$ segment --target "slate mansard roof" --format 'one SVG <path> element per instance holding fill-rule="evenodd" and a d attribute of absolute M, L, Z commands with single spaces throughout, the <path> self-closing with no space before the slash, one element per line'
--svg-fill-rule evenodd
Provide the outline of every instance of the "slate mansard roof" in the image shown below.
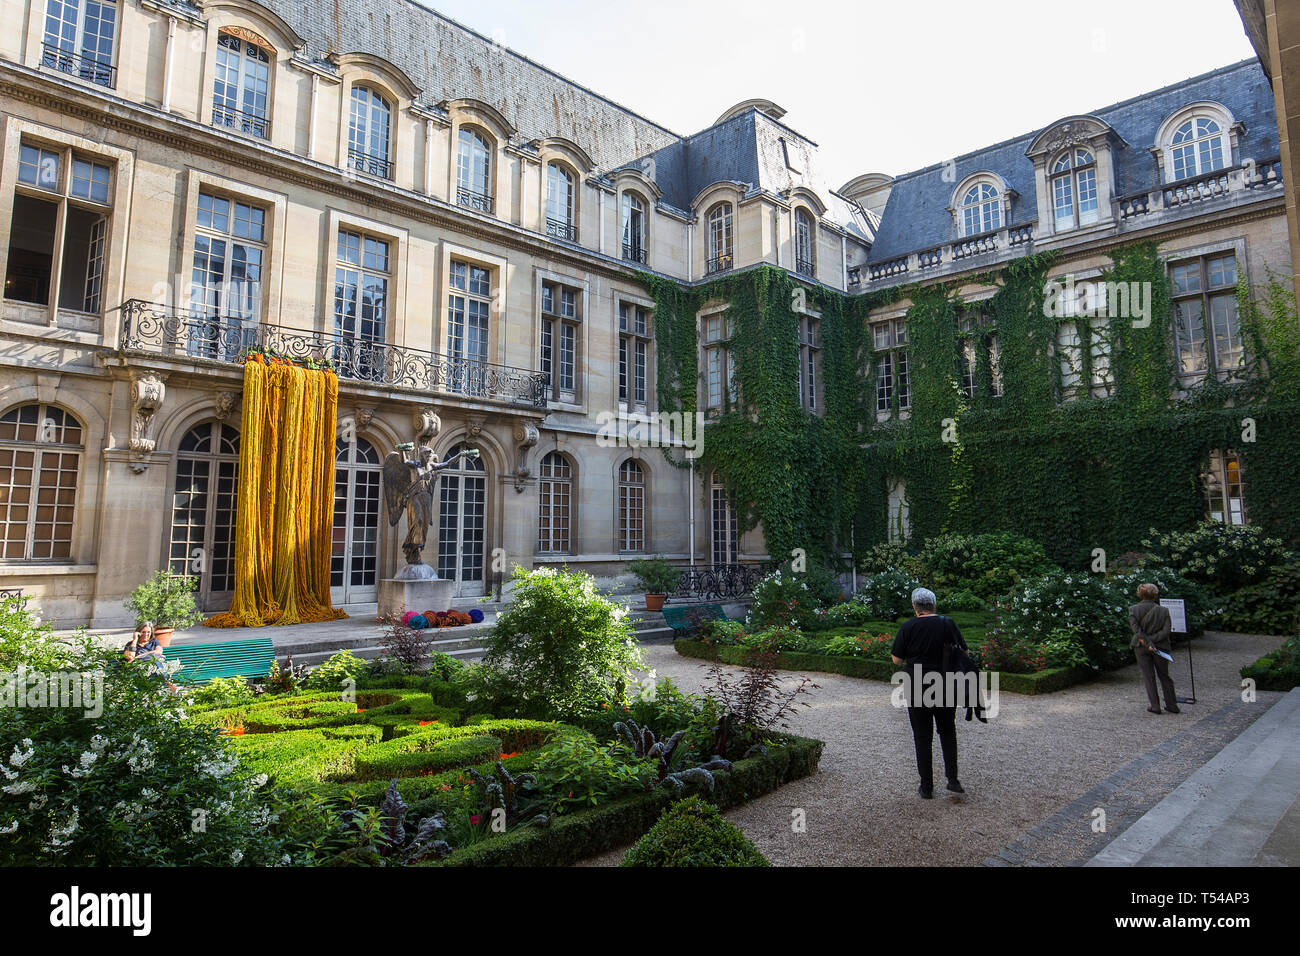
<path fill-rule="evenodd" d="M 1122 141 L 1113 151 L 1116 196 L 1126 196 L 1159 187 L 1162 176 L 1151 150 L 1161 123 L 1173 113 L 1195 102 L 1212 101 L 1224 106 L 1244 128 L 1236 161 L 1252 158 L 1261 161 L 1276 157 L 1279 150 L 1272 89 L 1258 60 L 1246 60 L 1087 114 L 1107 122 Z M 952 217 L 948 208 L 958 184 L 976 172 L 986 171 L 1000 175 L 1019 196 L 1013 200 L 1006 225 L 1019 226 L 1038 219 L 1033 165 L 1025 152 L 1043 129 L 955 158 L 955 168 L 945 181 L 945 164 L 938 164 L 895 178 L 869 258 L 871 262 L 885 261 L 951 241 L 955 237 Z"/>

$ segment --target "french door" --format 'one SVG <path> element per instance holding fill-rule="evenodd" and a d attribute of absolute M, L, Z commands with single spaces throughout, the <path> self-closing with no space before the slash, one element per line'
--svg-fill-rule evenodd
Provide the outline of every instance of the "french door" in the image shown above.
<path fill-rule="evenodd" d="M 233 596 L 235 576 L 234 556 L 239 450 L 239 432 L 233 427 L 214 421 L 197 426 L 184 436 L 178 448 L 169 552 L 169 568 L 173 573 L 197 576 L 200 581 L 195 600 L 203 611 L 215 611 L 227 609 Z"/>
<path fill-rule="evenodd" d="M 380 486 L 381 464 L 378 452 L 371 443 L 359 437 L 350 443 L 339 440 L 336 446 L 334 517 L 331 561 L 331 600 L 336 604 L 370 603 L 377 600 L 377 583 L 380 513 Z"/>
<path fill-rule="evenodd" d="M 439 479 L 439 528 L 437 570 L 439 577 L 456 581 L 456 595 L 480 595 L 484 593 L 484 582 L 487 474 L 481 458 L 461 458 L 454 466 L 442 472 Z M 447 454 L 450 458 L 464 449 L 465 445 L 457 445 Z"/>

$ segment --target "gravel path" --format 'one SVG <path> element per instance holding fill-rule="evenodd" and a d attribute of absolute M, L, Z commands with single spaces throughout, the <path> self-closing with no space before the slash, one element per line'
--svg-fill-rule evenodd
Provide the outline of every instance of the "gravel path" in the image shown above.
<path fill-rule="evenodd" d="M 807 699 L 813 704 L 792 721 L 791 731 L 826 741 L 820 772 L 727 812 L 775 865 L 977 865 L 1124 765 L 1240 697 L 1240 667 L 1279 646 L 1283 638 L 1211 633 L 1194 644 L 1197 705 L 1183 705 L 1181 715 L 1148 715 L 1145 693 L 1135 664 L 1057 693 L 1035 696 L 1002 693 L 1000 713 L 987 724 L 958 722 L 960 777 L 967 792 L 962 798 L 943 790 L 941 753 L 935 740 L 936 799 L 920 799 L 907 713 L 890 705 L 890 684 L 826 674 L 813 675 L 820 687 Z M 644 646 L 647 665 L 691 692 L 701 691 L 703 674 L 700 660 L 678 656 L 669 644 Z M 1188 696 L 1186 654 L 1180 652 L 1172 671 L 1180 696 Z M 584 861 L 587 866 L 615 865 L 622 858 L 622 849 Z M 806 832 L 793 833 L 792 812 L 806 811 Z M 1280 695 L 1260 693 L 1259 713 Z"/>

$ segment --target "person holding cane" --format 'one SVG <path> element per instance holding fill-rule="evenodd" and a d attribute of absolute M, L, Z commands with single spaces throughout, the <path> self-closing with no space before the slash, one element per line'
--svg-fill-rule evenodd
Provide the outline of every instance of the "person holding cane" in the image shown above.
<path fill-rule="evenodd" d="M 1149 702 L 1148 713 L 1161 714 L 1160 701 L 1156 687 L 1157 675 L 1163 692 L 1166 712 L 1180 714 L 1173 681 L 1169 675 L 1172 645 L 1171 640 L 1172 624 L 1169 611 L 1157 602 L 1158 589 L 1153 583 L 1143 583 L 1137 589 L 1138 603 L 1130 608 L 1129 615 L 1133 636 L 1130 644 L 1141 672 Z"/>

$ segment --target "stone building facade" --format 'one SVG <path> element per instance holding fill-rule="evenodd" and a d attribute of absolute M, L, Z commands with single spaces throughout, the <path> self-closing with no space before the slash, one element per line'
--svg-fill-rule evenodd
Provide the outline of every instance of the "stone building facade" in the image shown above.
<path fill-rule="evenodd" d="M 972 276 L 1033 249 L 1060 250 L 1059 275 L 1093 275 L 1112 246 L 1153 235 L 1168 254 L 1208 262 L 1227 253 L 1252 273 L 1290 262 L 1271 99 L 1257 63 L 1240 64 L 907 176 L 863 175 L 833 190 L 820 178 L 817 145 L 789 127 L 770 100 L 743 101 L 696 135 L 680 136 L 423 7 L 401 0 L 329 4 L 314 0 L 0 0 L 7 29 L 0 38 L 0 269 L 5 276 L 0 338 L 0 587 L 21 587 L 43 614 L 65 624 L 127 622 L 122 598 L 155 567 L 198 573 L 202 607 L 219 611 L 231 597 L 242 356 L 256 349 L 332 362 L 340 380 L 333 600 L 343 607 L 374 602 L 378 581 L 400 568 L 403 527 L 386 523 L 378 474 L 385 453 L 402 442 L 429 443 L 440 459 L 469 444 L 483 457 L 442 477 L 432 561 L 466 601 L 493 591 L 506 567 L 565 563 L 609 580 L 640 554 L 718 564 L 766 559 L 761 528 L 739 535 L 726 490 L 652 449 L 617 447 L 600 434 L 610 415 L 650 421 L 657 410 L 655 305 L 640 272 L 689 285 L 763 265 L 786 269 L 801 282 L 852 295 L 896 284 Z M 699 408 L 709 408 L 728 383 L 719 301 L 699 313 Z M 872 315 L 893 391 L 905 387 L 905 351 L 894 330 L 906 300 Z M 905 523 L 906 489 L 879 503 Z M 1194 362 L 1219 361 L 1203 330 Z M 907 414 L 886 400 L 880 414 Z"/>

